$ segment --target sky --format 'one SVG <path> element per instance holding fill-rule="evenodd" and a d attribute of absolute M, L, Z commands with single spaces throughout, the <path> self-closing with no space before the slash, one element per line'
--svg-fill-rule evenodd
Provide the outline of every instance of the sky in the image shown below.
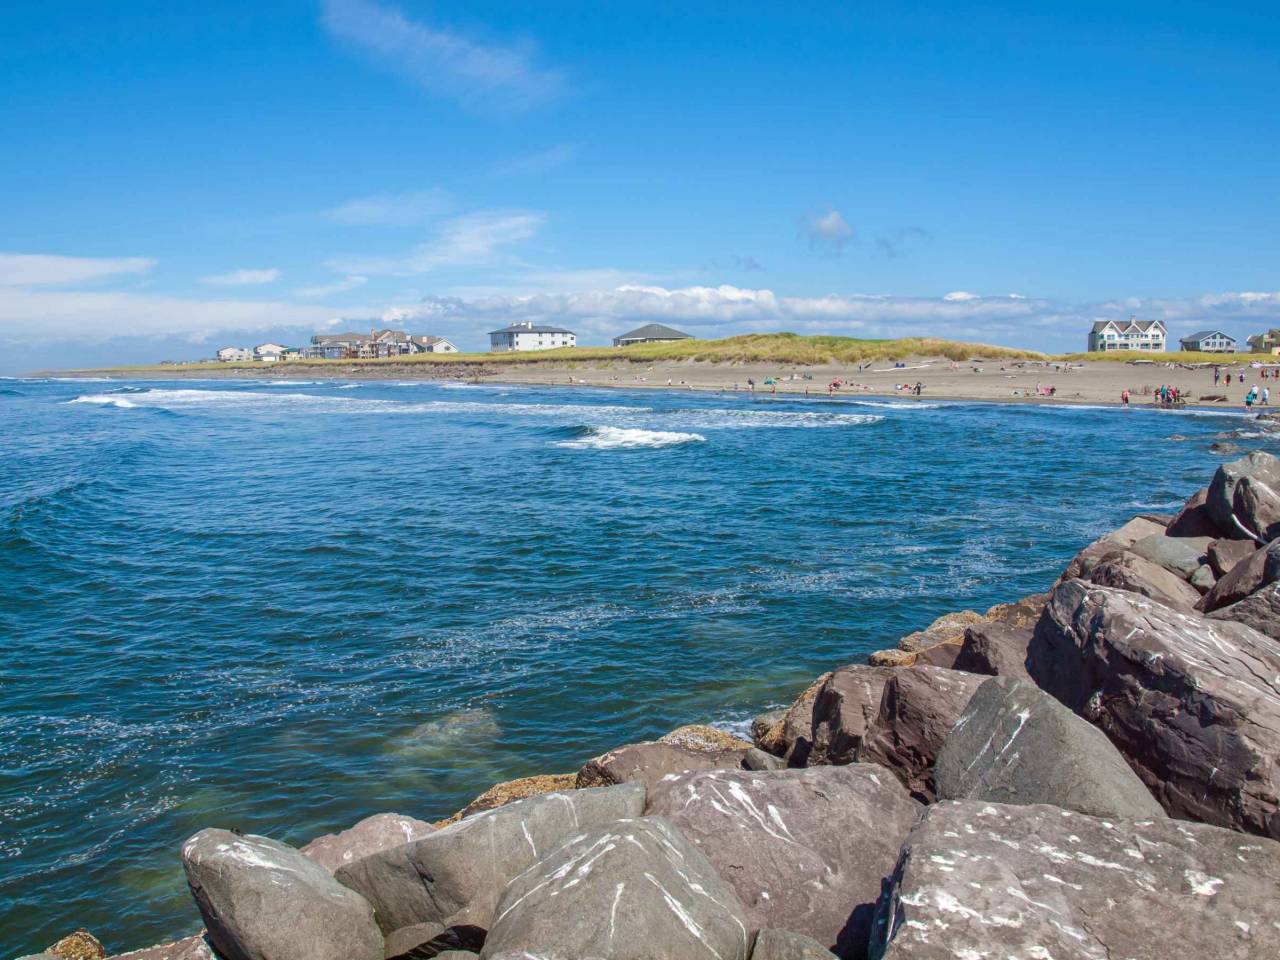
<path fill-rule="evenodd" d="M 1082 349 L 1092 320 L 1132 315 L 1164 319 L 1174 337 L 1209 327 L 1243 337 L 1280 321 L 1280 20 L 1267 3 L 896 3 L 529 3 L 326 0 L 8 3 L 0 16 L 0 371 L 210 357 L 219 346 L 306 342 L 313 333 L 386 326 L 449 337 L 462 349 L 487 349 L 487 331 L 524 318 L 566 326 L 592 345 L 653 319 L 704 337 L 782 330 L 870 337 L 932 335 L 1056 351 Z"/>

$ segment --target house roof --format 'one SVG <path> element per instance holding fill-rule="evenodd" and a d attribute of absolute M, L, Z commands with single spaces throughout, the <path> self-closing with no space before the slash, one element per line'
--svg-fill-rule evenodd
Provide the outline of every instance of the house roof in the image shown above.
<path fill-rule="evenodd" d="M 573 332 L 566 329 L 550 326 L 538 325 L 513 324 L 499 330 L 491 331 L 490 335 L 509 333 L 541 333 L 568 334 L 572 335 Z"/>
<path fill-rule="evenodd" d="M 632 340 L 677 339 L 692 339 L 691 335 L 684 333 L 662 324 L 650 323 L 614 338 L 619 341 Z"/>
<path fill-rule="evenodd" d="M 1092 326 L 1092 332 L 1099 332 L 1112 325 L 1122 330 L 1133 327 L 1142 332 L 1146 332 L 1155 326 L 1163 327 L 1163 323 L 1159 320 L 1137 320 L 1132 317 L 1125 321 L 1109 320 L 1095 321 Z"/>
<path fill-rule="evenodd" d="M 1182 338 L 1182 341 L 1199 341 L 1210 337 L 1217 336 L 1231 340 L 1235 339 L 1220 331 L 1208 330 L 1210 331 L 1201 331 L 1194 333 Z"/>
<path fill-rule="evenodd" d="M 408 338 L 413 342 L 425 346 L 431 345 L 442 342 L 446 342 L 444 338 L 432 335 L 415 335 Z"/>

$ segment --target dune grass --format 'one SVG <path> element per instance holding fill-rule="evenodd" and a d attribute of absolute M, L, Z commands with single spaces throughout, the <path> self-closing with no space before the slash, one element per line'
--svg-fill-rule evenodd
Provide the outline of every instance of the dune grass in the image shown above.
<path fill-rule="evenodd" d="M 1057 356 L 1053 359 L 1068 361 L 1128 362 L 1136 360 L 1145 360 L 1157 363 L 1214 364 L 1219 365 L 1246 364 L 1254 361 L 1271 362 L 1280 362 L 1280 358 L 1264 354 L 1242 353 L 1230 354 L 1181 351 L 1155 352 L 1134 350 L 1117 351 L 1079 352 Z"/>
<path fill-rule="evenodd" d="M 545 364 L 601 363 L 605 362 L 646 363 L 665 361 L 699 361 L 721 363 L 759 363 L 804 366 L 902 360 L 915 356 L 943 357 L 957 361 L 978 357 L 989 359 L 1046 359 L 1044 353 L 933 338 L 908 338 L 889 340 L 828 336 L 805 336 L 789 333 L 741 335 L 717 340 L 687 340 L 664 343 L 639 344 L 622 348 L 606 347 L 577 347 L 525 352 L 430 354 L 363 360 L 299 360 L 266 365 L 259 362 L 143 365 L 111 368 L 115 372 L 140 373 L 212 370 L 245 370 L 397 366 L 473 367 Z"/>

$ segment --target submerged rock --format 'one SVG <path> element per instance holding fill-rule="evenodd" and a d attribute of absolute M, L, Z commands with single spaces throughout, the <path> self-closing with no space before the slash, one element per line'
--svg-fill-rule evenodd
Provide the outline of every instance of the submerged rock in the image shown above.
<path fill-rule="evenodd" d="M 347 830 L 317 837 L 300 849 L 300 853 L 332 872 L 341 866 L 381 850 L 415 840 L 432 832 L 435 828 L 426 822 L 398 814 L 384 813 L 365 818 Z"/>
<path fill-rule="evenodd" d="M 651 789 L 645 813 L 663 817 L 688 838 L 735 890 L 752 928 L 777 927 L 811 937 L 843 958 L 864 958 L 871 918 L 883 878 L 892 871 L 901 843 L 922 809 L 892 775 L 872 764 L 766 772 L 703 772 L 667 778 Z"/>
<path fill-rule="evenodd" d="M 499 897 L 510 880 L 579 829 L 642 813 L 646 790 L 638 783 L 605 789 L 579 790 L 537 796 L 479 813 L 415 841 L 370 856 L 340 868 L 335 875 L 340 882 L 363 895 L 374 906 L 383 934 L 420 924 L 487 929 Z"/>
<path fill-rule="evenodd" d="M 1141 818 L 1162 817 L 1164 811 L 1104 734 L 1031 683 L 1008 677 L 996 677 L 984 682 L 977 690 L 939 751 L 935 772 L 937 793 L 939 800 L 980 800 L 1011 804 L 1050 804 L 1096 816 Z"/>
<path fill-rule="evenodd" d="M 1280 956 L 1280 926 L 1274 922 L 1276 902 L 1280 902 L 1280 844 L 1205 825 L 1169 820 L 1104 820 L 1049 806 L 1016 806 L 945 802 L 932 807 L 907 839 L 888 895 L 878 909 L 871 956 L 888 960 L 947 960 L 1008 957 L 1071 960 L 1206 958 L 1248 960 Z"/>
<path fill-rule="evenodd" d="M 612 960 L 657 960 L 661 958 L 718 958 L 722 960 L 747 960 L 751 931 L 737 896 L 698 849 L 660 816 L 620 821 L 580 832 L 515 878 L 503 894 L 481 956 L 487 959 L 525 957 L 572 960 L 594 957 Z"/>
<path fill-rule="evenodd" d="M 237 834 L 217 829 L 205 829 L 183 844 L 182 859 L 188 883 L 216 951 L 227 960 L 383 960 L 383 939 L 368 901 L 337 882 L 325 868 L 303 856 L 298 850 L 265 837 Z"/>
<path fill-rule="evenodd" d="M 1257 834 L 1280 836 L 1280 645 L 1246 625 L 1184 614 L 1134 594 L 1074 581 L 1058 586 L 1033 638 L 1027 667 L 1039 685 L 1103 730 L 1171 816 L 1203 821 Z"/>

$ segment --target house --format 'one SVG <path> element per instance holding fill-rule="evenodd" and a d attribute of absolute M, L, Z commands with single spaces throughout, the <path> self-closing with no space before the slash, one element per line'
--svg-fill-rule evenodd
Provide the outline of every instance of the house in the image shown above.
<path fill-rule="evenodd" d="M 1252 353 L 1280 355 L 1280 329 L 1273 328 L 1264 333 L 1249 337 L 1247 341 Z"/>
<path fill-rule="evenodd" d="M 458 352 L 458 348 L 445 338 L 434 336 L 413 336 L 409 338 L 414 346 L 419 349 L 415 352 L 442 353 L 451 353 Z"/>
<path fill-rule="evenodd" d="M 691 336 L 664 325 L 656 323 L 650 323 L 617 337 L 613 338 L 613 345 L 618 348 L 638 343 L 669 342 L 692 338 Z"/>
<path fill-rule="evenodd" d="M 1088 338 L 1088 352 L 1120 350 L 1164 351 L 1166 347 L 1166 328 L 1160 320 L 1137 320 L 1132 316 L 1126 321 L 1107 320 L 1094 322 Z"/>
<path fill-rule="evenodd" d="M 492 352 L 542 350 L 563 347 L 572 347 L 576 345 L 576 335 L 572 332 L 561 328 L 536 324 L 531 321 L 524 321 L 489 333 Z"/>
<path fill-rule="evenodd" d="M 424 353 L 439 353 L 458 352 L 455 345 L 441 337 L 410 335 L 404 331 L 388 329 L 379 330 L 375 329 L 366 334 L 352 332 L 346 333 L 316 335 L 311 338 L 312 345 L 306 352 L 308 356 L 319 359 L 365 359 L 386 358 Z"/>
<path fill-rule="evenodd" d="M 225 347 L 217 350 L 217 360 L 223 362 L 238 362 L 249 361 L 253 359 L 253 353 L 248 348 L 238 347 Z"/>
<path fill-rule="evenodd" d="M 1214 353 L 1234 353 L 1237 349 L 1237 340 L 1220 331 L 1199 331 L 1181 339 L 1180 346 L 1183 351 Z"/>
<path fill-rule="evenodd" d="M 253 359 L 262 362 L 277 362 L 283 359 L 284 354 L 288 352 L 289 348 L 285 346 L 273 343 L 264 343 L 255 347 L 253 351 Z"/>

